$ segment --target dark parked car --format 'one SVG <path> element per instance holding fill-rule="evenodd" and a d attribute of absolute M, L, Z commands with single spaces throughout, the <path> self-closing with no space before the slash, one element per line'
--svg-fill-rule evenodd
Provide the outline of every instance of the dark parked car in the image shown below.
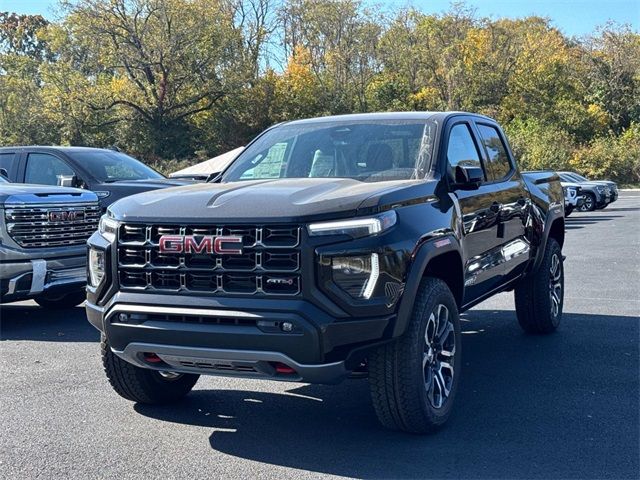
<path fill-rule="evenodd" d="M 579 184 L 581 188 L 583 199 L 583 205 L 577 209 L 580 211 L 592 211 L 604 208 L 611 203 L 616 201 L 619 195 L 617 184 L 612 181 L 602 180 L 592 181 L 574 172 L 564 172 L 558 172 L 563 182 L 575 183 Z"/>
<path fill-rule="evenodd" d="M 11 182 L 59 186 L 76 187 L 96 192 L 103 210 L 116 200 L 136 193 L 179 185 L 184 185 L 187 181 L 169 179 L 132 157 L 117 151 L 106 149 L 83 147 L 61 147 L 28 146 L 24 147 L 0 147 L 0 174 L 8 178 Z"/>
<path fill-rule="evenodd" d="M 49 308 L 71 307 L 82 303 L 86 297 L 85 288 L 87 275 L 86 260 L 86 241 L 97 228 L 101 212 L 96 195 L 92 192 L 71 188 L 37 185 L 12 184 L 0 177 L 0 303 L 4 303 L 31 298 L 42 306 Z"/>
<path fill-rule="evenodd" d="M 462 368 L 460 313 L 501 291 L 514 290 L 517 319 L 526 332 L 549 333 L 557 329 L 562 317 L 564 283 L 562 246 L 564 241 L 563 191 L 555 172 L 520 173 L 499 124 L 487 117 L 457 112 L 419 112 L 351 115 L 295 121 L 272 127 L 252 142 L 214 182 L 133 195 L 110 206 L 90 241 L 87 319 L 102 332 L 103 366 L 115 392 L 135 402 L 160 403 L 178 400 L 192 389 L 201 373 L 311 383 L 336 383 L 350 376 L 368 374 L 374 407 L 382 424 L 392 429 L 421 433 L 439 428 L 450 415 Z"/>

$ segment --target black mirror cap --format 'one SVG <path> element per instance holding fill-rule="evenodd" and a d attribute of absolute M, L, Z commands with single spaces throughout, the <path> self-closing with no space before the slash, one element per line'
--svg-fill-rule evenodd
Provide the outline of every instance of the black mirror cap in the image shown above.
<path fill-rule="evenodd" d="M 484 180 L 484 173 L 481 167 L 465 166 L 458 165 L 455 169 L 455 175 L 456 187 L 464 189 L 477 189 Z"/>

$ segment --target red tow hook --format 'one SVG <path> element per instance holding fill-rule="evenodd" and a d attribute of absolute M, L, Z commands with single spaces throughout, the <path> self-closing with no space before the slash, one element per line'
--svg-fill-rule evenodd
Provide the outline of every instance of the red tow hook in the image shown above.
<path fill-rule="evenodd" d="M 143 355 L 145 361 L 149 362 L 150 363 L 159 363 L 163 361 L 157 354 L 149 352 L 145 352 Z"/>
<path fill-rule="evenodd" d="M 296 373 L 294 369 L 287 365 L 283 363 L 279 362 L 272 362 L 272 367 L 273 365 L 275 369 L 278 374 L 292 374 Z"/>

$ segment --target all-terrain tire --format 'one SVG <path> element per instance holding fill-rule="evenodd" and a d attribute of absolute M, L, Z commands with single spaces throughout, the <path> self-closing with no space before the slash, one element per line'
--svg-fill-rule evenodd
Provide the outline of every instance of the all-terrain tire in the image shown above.
<path fill-rule="evenodd" d="M 101 338 L 101 353 L 104 370 L 109 381 L 114 391 L 124 398 L 131 401 L 148 404 L 162 404 L 178 401 L 189 393 L 198 380 L 199 375 L 191 374 L 182 374 L 174 378 L 168 378 L 162 375 L 157 371 L 138 367 L 125 361 L 113 353 L 104 335 Z"/>
<path fill-rule="evenodd" d="M 34 298 L 35 302 L 42 307 L 52 309 L 63 309 L 72 308 L 81 304 L 86 300 L 86 293 L 84 289 L 78 291 L 59 296 L 60 297 L 40 296 Z"/>
<path fill-rule="evenodd" d="M 450 415 L 460 375 L 461 359 L 460 324 L 457 307 L 454 297 L 445 282 L 438 278 L 425 277 L 420 284 L 415 300 L 413 311 L 406 332 L 395 342 L 378 347 L 368 358 L 370 388 L 374 409 L 381 424 L 389 429 L 421 434 L 433 432 L 443 425 Z M 449 363 L 453 366 L 451 382 L 448 395 L 440 407 L 435 407 L 429 390 L 427 377 L 434 379 L 425 373 L 429 367 L 425 368 L 424 363 L 427 348 L 431 352 L 427 342 L 428 328 L 432 321 L 431 316 L 442 304 L 448 312 L 448 336 L 448 348 L 453 350 L 453 357 Z M 436 353 L 436 361 L 441 357 Z"/>
<path fill-rule="evenodd" d="M 554 332 L 560 324 L 562 313 L 564 293 L 564 276 L 563 259 L 560 245 L 554 238 L 548 238 L 543 260 L 537 271 L 529 275 L 518 284 L 514 291 L 517 318 L 520 325 L 525 332 L 543 334 Z M 554 308 L 554 291 L 556 304 Z"/>

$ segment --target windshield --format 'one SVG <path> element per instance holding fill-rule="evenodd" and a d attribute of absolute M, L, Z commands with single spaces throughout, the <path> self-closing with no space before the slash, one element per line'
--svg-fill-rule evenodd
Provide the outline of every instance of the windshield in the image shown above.
<path fill-rule="evenodd" d="M 563 172 L 559 175 L 567 181 L 572 182 L 582 183 L 583 182 L 588 182 L 589 180 L 585 178 L 574 172 Z"/>
<path fill-rule="evenodd" d="M 77 151 L 69 152 L 68 155 L 76 161 L 85 169 L 97 180 L 103 183 L 107 183 L 125 180 L 141 180 L 165 178 L 160 174 L 141 162 L 125 154 L 119 152 L 104 150 L 96 150 L 94 151 Z"/>
<path fill-rule="evenodd" d="M 436 130 L 434 121 L 404 120 L 400 121 L 321 122 L 292 124 L 279 126 L 266 132 L 241 153 L 224 174 L 222 181 L 235 181 L 284 178 L 351 178 L 366 182 L 424 178 L 431 167 L 431 154 Z"/>

